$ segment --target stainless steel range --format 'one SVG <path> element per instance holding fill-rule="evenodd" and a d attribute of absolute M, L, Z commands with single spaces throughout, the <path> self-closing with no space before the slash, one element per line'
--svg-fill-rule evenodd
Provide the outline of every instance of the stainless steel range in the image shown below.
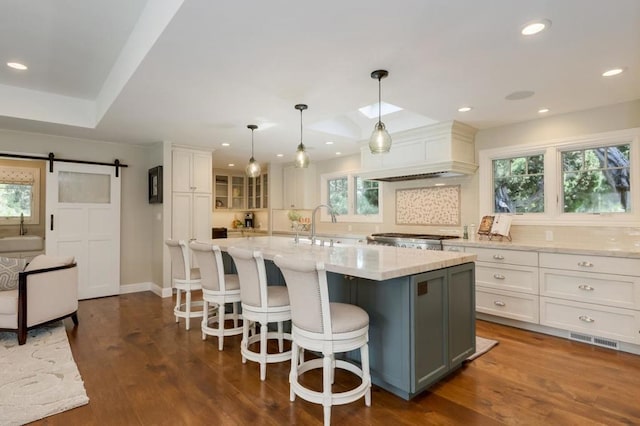
<path fill-rule="evenodd" d="M 382 245 L 432 250 L 443 250 L 442 240 L 460 238 L 457 236 L 422 234 L 394 233 L 375 233 L 367 236 L 367 244 Z"/>

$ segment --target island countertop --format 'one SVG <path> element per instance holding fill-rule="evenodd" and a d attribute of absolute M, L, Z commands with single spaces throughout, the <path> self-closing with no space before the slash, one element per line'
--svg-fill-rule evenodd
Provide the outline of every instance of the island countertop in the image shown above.
<path fill-rule="evenodd" d="M 266 236 L 262 237 L 253 237 L 218 239 L 208 240 L 225 251 L 230 247 L 235 247 L 261 251 L 265 259 L 272 260 L 278 254 L 297 258 L 301 260 L 323 261 L 327 271 L 380 281 L 398 277 L 412 275 L 462 264 L 475 261 L 477 255 L 470 253 L 463 253 L 442 251 L 424 250 L 374 245 L 357 245 L 337 244 L 332 247 L 316 245 L 311 245 L 308 241 L 296 243 L 292 237 L 283 237 Z"/>

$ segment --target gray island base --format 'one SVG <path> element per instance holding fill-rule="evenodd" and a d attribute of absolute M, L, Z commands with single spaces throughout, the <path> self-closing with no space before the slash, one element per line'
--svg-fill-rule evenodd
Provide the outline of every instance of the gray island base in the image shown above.
<path fill-rule="evenodd" d="M 277 254 L 308 260 L 324 261 L 328 272 L 329 292 L 332 301 L 356 304 L 366 310 L 370 316 L 369 345 L 371 376 L 374 384 L 404 399 L 412 398 L 460 367 L 465 359 L 475 351 L 475 255 L 461 253 L 430 251 L 382 246 L 350 245 L 331 247 L 313 246 L 309 244 L 295 244 L 291 238 L 277 237 L 251 237 L 209 240 L 224 251 L 233 246 L 262 251 L 266 261 L 270 285 L 285 285 L 279 270 L 270 260 Z M 359 353 L 353 351 L 348 357 L 358 360 Z"/>

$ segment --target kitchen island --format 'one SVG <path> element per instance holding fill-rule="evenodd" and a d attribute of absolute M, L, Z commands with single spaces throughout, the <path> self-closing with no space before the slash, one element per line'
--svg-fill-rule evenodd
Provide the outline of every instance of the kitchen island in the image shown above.
<path fill-rule="evenodd" d="M 467 357 L 475 352 L 475 254 L 431 251 L 383 246 L 347 245 L 321 246 L 303 242 L 296 243 L 293 238 L 279 237 L 249 237 L 210 240 L 224 251 L 234 247 L 261 251 L 267 263 L 267 273 L 270 285 L 276 284 L 285 285 L 284 280 L 272 260 L 278 254 L 304 260 L 323 261 L 328 274 L 329 292 L 331 301 L 356 304 L 366 310 L 370 317 L 369 340 L 370 364 L 373 383 L 405 399 L 410 399 L 458 368 Z M 360 354 L 353 352 L 347 355 L 357 361 Z"/>

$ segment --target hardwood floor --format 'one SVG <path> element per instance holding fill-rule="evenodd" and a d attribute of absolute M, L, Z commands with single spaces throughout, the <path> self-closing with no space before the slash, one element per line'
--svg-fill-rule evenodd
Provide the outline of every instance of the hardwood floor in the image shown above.
<path fill-rule="evenodd" d="M 197 320 L 187 333 L 183 321 L 176 325 L 172 312 L 172 300 L 160 298 L 149 291 L 81 302 L 79 313 L 80 325 L 75 330 L 70 320 L 65 321 L 73 353 L 90 399 L 90 404 L 45 419 L 34 424 L 61 425 L 245 425 L 322 424 L 322 407 L 299 399 L 289 403 L 288 363 L 268 365 L 266 382 L 259 381 L 259 365 L 249 362 L 243 366 L 239 352 L 240 335 L 225 339 L 225 351 L 218 352 L 216 337 L 202 341 Z M 412 425 L 421 424 L 464 425 L 489 425 L 506 424 L 539 425 L 640 424 L 640 356 L 610 350 L 486 322 L 478 321 L 477 328 L 478 335 L 499 340 L 500 344 L 486 354 L 464 366 L 452 375 L 412 401 L 405 401 L 374 386 L 371 407 L 366 408 L 363 401 L 332 407 L 332 424 L 367 425 Z M 346 382 L 355 383 L 349 376 L 336 375 L 336 383 Z"/>

